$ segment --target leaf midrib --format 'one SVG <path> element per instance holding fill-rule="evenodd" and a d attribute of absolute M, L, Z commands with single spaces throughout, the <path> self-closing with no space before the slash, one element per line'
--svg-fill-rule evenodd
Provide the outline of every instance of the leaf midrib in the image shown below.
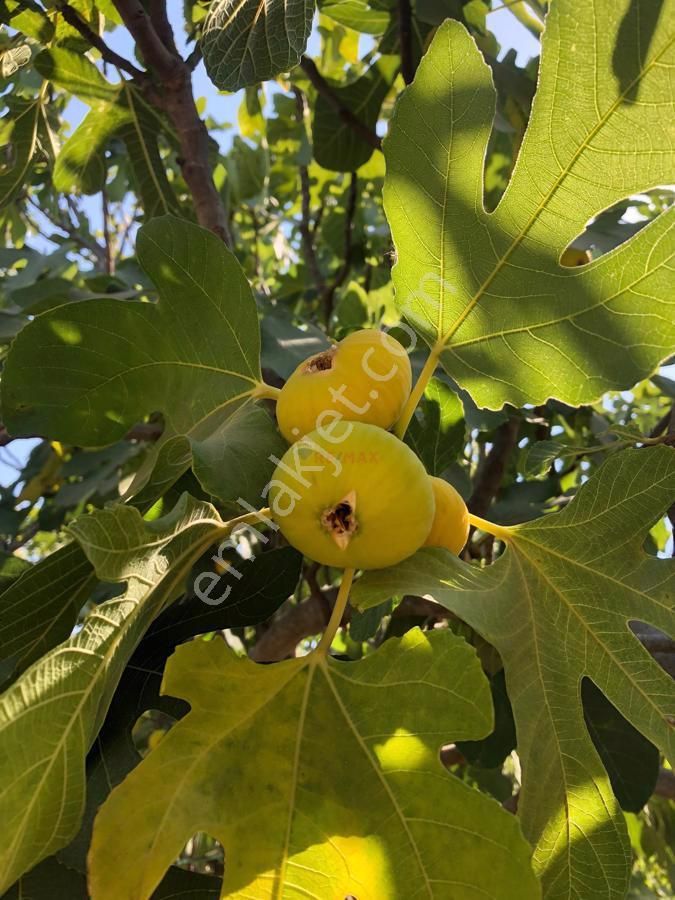
<path fill-rule="evenodd" d="M 409 827 L 408 822 L 384 774 L 374 760 L 368 747 L 352 720 L 333 681 L 329 666 L 324 658 L 316 665 L 320 667 L 337 705 L 349 728 L 387 795 L 398 818 L 403 828 L 414 855 L 423 879 L 427 894 L 433 900 L 433 892 L 430 880 L 423 862 L 419 848 Z"/>

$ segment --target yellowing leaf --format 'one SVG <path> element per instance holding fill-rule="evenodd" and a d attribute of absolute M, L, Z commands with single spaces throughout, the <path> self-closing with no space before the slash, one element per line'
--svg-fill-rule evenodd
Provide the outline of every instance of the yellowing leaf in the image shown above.
<path fill-rule="evenodd" d="M 222 896 L 245 898 L 342 898 L 352 894 L 360 900 L 413 897 L 470 900 L 487 895 L 506 900 L 529 900 L 540 895 L 529 865 L 529 852 L 514 819 L 493 802 L 442 770 L 438 755 L 439 745 L 449 738 L 484 736 L 491 728 L 490 692 L 473 650 L 448 631 L 425 635 L 416 629 L 355 664 L 327 660 L 317 654 L 264 667 L 235 656 L 222 640 L 183 644 L 168 663 L 162 691 L 189 700 L 192 709 L 111 795 L 97 816 L 90 855 L 90 889 L 93 900 L 146 900 L 189 837 L 202 829 L 224 844 L 226 861 Z"/>
<path fill-rule="evenodd" d="M 630 859 L 624 820 L 585 725 L 580 696 L 582 679 L 587 676 L 626 719 L 673 760 L 675 697 L 672 680 L 649 655 L 629 628 L 630 622 L 643 622 L 675 634 L 675 561 L 649 557 L 641 546 L 650 525 L 675 501 L 675 450 L 663 446 L 649 449 L 627 450 L 613 455 L 563 512 L 502 531 L 509 547 L 495 564 L 483 570 L 464 564 L 445 551 L 423 550 L 394 569 L 368 573 L 355 587 L 354 602 L 364 608 L 396 593 L 429 594 L 468 623 L 497 648 L 504 663 L 508 693 L 513 706 L 523 778 L 519 808 L 525 832 L 535 846 L 535 862 L 549 898 L 608 900 L 625 896 Z"/>
<path fill-rule="evenodd" d="M 672 87 L 666 73 L 674 61 L 675 6 L 644 0 L 552 0 L 543 39 L 540 78 L 530 121 L 509 186 L 493 214 L 484 211 L 483 161 L 496 107 L 491 74 L 470 36 L 458 22 L 446 21 L 438 30 L 412 85 L 399 100 L 384 147 L 386 160 L 385 207 L 399 258 L 393 273 L 399 307 L 437 351 L 444 367 L 482 408 L 539 403 L 552 396 L 574 405 L 596 399 L 606 390 L 628 387 L 648 375 L 675 345 L 675 314 L 672 295 L 673 211 L 662 215 L 627 243 L 584 267 L 561 266 L 560 257 L 593 216 L 626 196 L 672 180 L 675 140 L 672 125 Z"/>

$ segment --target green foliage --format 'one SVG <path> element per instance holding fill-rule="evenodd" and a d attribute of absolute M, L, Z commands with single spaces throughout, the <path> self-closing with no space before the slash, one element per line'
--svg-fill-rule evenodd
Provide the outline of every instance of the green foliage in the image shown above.
<path fill-rule="evenodd" d="M 675 454 L 668 448 L 628 451 L 611 458 L 562 513 L 505 531 L 508 550 L 494 565 L 482 570 L 462 564 L 445 551 L 424 550 L 393 569 L 369 573 L 356 585 L 355 602 L 361 607 L 380 602 L 394 591 L 431 595 L 469 624 L 500 651 L 518 734 L 518 747 L 523 769 L 523 788 L 519 807 L 525 832 L 535 845 L 535 863 L 551 896 L 562 884 L 570 894 L 581 896 L 581 883 L 587 896 L 620 896 L 626 889 L 625 857 L 628 849 L 625 827 L 606 772 L 585 727 L 580 699 L 581 679 L 587 676 L 625 718 L 672 758 L 671 679 L 651 660 L 629 628 L 630 621 L 646 621 L 667 632 L 673 630 L 674 563 L 647 556 L 642 549 L 645 530 L 675 499 Z"/>
<path fill-rule="evenodd" d="M 543 40 L 540 79 L 529 125 L 509 185 L 496 210 L 488 215 L 482 206 L 484 157 L 496 103 L 490 72 L 466 31 L 451 20 L 440 27 L 411 87 L 399 101 L 385 145 L 386 166 L 385 205 L 399 259 L 394 274 L 399 308 L 439 353 L 443 366 L 479 405 L 498 410 L 503 404 L 540 403 L 553 396 L 573 405 L 596 400 L 606 390 L 630 387 L 669 354 L 675 340 L 669 283 L 671 212 L 639 233 L 631 243 L 581 268 L 561 267 L 559 257 L 594 215 L 628 195 L 671 178 L 672 138 L 668 124 L 669 87 L 658 74 L 671 55 L 672 9 L 666 13 L 670 27 L 659 28 L 649 42 L 650 17 L 635 15 L 626 29 L 621 5 L 609 0 L 592 5 L 559 0 L 552 6 Z"/>
<path fill-rule="evenodd" d="M 180 648 L 167 667 L 163 690 L 190 701 L 191 711 L 108 800 L 96 821 L 92 846 L 90 886 L 94 897 L 149 896 L 187 838 L 199 828 L 217 837 L 236 864 L 226 867 L 224 891 L 262 897 L 299 890 L 322 896 L 342 896 L 358 885 L 361 897 L 403 896 L 423 885 L 432 893 L 435 884 L 456 885 L 462 896 L 498 890 L 502 898 L 536 898 L 539 888 L 527 869 L 528 850 L 510 817 L 488 800 L 441 771 L 437 755 L 438 734 L 477 738 L 490 729 L 489 695 L 474 653 L 459 639 L 441 633 L 428 637 L 413 631 L 358 663 L 316 663 L 311 656 L 263 668 L 235 656 L 222 642 L 192 643 Z M 143 818 L 133 830 L 122 827 L 139 792 L 147 798 Z M 150 845 L 145 869 L 120 871 L 118 859 L 134 857 Z M 454 854 L 434 853 L 438 838 L 448 831 L 453 832 Z M 109 855 L 110 838 L 114 839 L 119 857 Z M 209 801 L 205 804 L 204 786 L 209 785 Z"/>
<path fill-rule="evenodd" d="M 179 594 L 192 564 L 215 540 L 228 534 L 228 529 L 211 505 L 198 504 L 186 495 L 169 516 L 146 524 L 133 507 L 119 507 L 81 518 L 71 528 L 101 579 L 129 583 L 124 594 L 101 605 L 87 616 L 80 631 L 28 669 L 0 700 L 0 765 L 7 785 L 0 801 L 1 820 L 10 824 L 13 839 L 3 844 L 0 889 L 7 889 L 21 873 L 69 842 L 79 829 L 84 789 L 84 758 L 100 728 L 115 687 L 136 645 L 159 612 Z M 32 800 L 25 804 L 26 792 Z"/>
<path fill-rule="evenodd" d="M 336 112 L 334 101 L 320 95 L 315 106 L 312 130 L 315 160 L 325 169 L 342 172 L 355 171 L 369 161 L 375 149 L 349 127 Z M 364 74 L 352 83 L 333 89 L 333 97 L 337 97 L 342 105 L 350 109 L 363 124 L 373 131 L 380 116 L 381 106 L 397 73 L 399 65 L 398 57 L 383 56 Z"/>
<path fill-rule="evenodd" d="M 558 0 L 500 5 L 482 0 L 321 0 L 311 42 L 312 3 L 191 2 L 142 4 L 123 20 L 112 0 L 0 0 L 0 229 L 0 345 L 2 409 L 0 436 L 0 894 L 13 899 L 288 897 L 597 900 L 672 897 L 675 883 L 675 806 L 665 795 L 672 781 L 673 598 L 672 523 L 675 519 L 675 384 L 658 365 L 675 361 L 675 333 L 670 281 L 673 240 L 672 46 L 675 23 L 672 0 Z M 274 399 L 297 364 L 356 330 L 385 327 L 410 348 L 415 390 L 396 430 L 432 474 L 449 480 L 470 503 L 474 527 L 460 558 L 426 548 L 394 569 L 364 573 L 341 572 L 302 558 L 262 511 L 272 470 L 288 448 L 276 428 Z M 522 62 L 527 45 L 498 47 L 512 17 L 541 41 L 542 57 Z M 216 88 L 194 97 L 201 54 Z"/>
<path fill-rule="evenodd" d="M 261 5 L 257 0 L 238 2 L 231 0 L 213 0 L 204 27 L 201 44 L 207 71 L 218 88 L 232 91 L 273 77 L 297 64 L 306 46 L 309 36 L 314 8 L 313 0 L 291 0 L 287 3 L 276 0 Z"/>
<path fill-rule="evenodd" d="M 167 438 L 181 434 L 186 440 L 172 445 L 169 461 L 182 471 L 189 465 L 192 441 L 204 441 L 200 450 L 212 460 L 221 449 L 228 418 L 251 398 L 259 381 L 258 326 L 250 289 L 236 260 L 215 237 L 181 220 L 158 218 L 138 233 L 139 260 L 159 288 L 160 304 L 86 301 L 46 313 L 23 331 L 8 360 L 3 380 L 3 408 L 6 421 L 15 433 L 43 430 L 73 443 L 97 446 L 121 437 L 132 423 L 153 410 L 164 412 Z M 41 370 L 25 363 L 48 354 L 50 362 L 49 394 L 37 408 L 27 399 L 34 396 L 35 380 L 42 382 Z M 209 449 L 207 438 L 219 433 L 217 450 Z M 79 362 L 83 350 L 90 360 L 88 368 Z M 266 428 L 257 416 L 253 428 Z M 222 294 L 222 284 L 228 284 L 227 294 Z M 192 332 L 190 343 L 182 339 Z"/>

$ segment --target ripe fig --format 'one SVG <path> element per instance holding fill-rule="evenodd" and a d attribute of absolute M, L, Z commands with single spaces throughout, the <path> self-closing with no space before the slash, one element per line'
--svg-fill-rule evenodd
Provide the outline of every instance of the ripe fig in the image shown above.
<path fill-rule="evenodd" d="M 434 516 L 434 494 L 431 482 L 421 462 L 409 447 L 390 433 L 370 424 L 336 421 L 329 428 L 315 431 L 291 446 L 279 462 L 267 490 L 272 516 L 291 545 L 316 562 L 339 568 L 375 569 L 391 566 L 414 553 L 423 543 L 429 532 Z"/>
<path fill-rule="evenodd" d="M 468 510 L 461 496 L 452 485 L 440 478 L 430 476 L 435 502 L 435 514 L 431 529 L 424 543 L 425 546 L 438 547 L 444 547 L 456 554 L 460 553 L 468 539 L 470 523 Z"/>
<path fill-rule="evenodd" d="M 575 267 L 585 265 L 592 261 L 591 254 L 585 250 L 573 247 L 568 247 L 563 252 L 560 261 L 562 266 L 569 267 Z"/>
<path fill-rule="evenodd" d="M 392 337 L 376 330 L 361 330 L 351 334 L 336 345 L 307 359 L 297 367 L 282 389 L 277 399 L 276 415 L 281 433 L 290 443 L 338 418 L 369 423 L 387 429 L 396 422 L 411 391 L 412 376 L 410 363 L 404 347 Z"/>

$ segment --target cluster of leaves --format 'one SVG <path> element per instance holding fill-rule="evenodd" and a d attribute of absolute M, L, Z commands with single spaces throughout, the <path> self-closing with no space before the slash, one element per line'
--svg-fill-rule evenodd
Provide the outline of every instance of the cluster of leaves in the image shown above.
<path fill-rule="evenodd" d="M 672 246 L 672 138 L 665 67 L 672 61 L 673 7 L 644 0 L 554 1 L 547 15 L 541 60 L 519 68 L 513 53 L 500 59 L 486 1 L 323 0 L 319 5 L 316 59 L 305 57 L 314 4 L 186 2 L 185 33 L 218 88 L 243 91 L 234 141 L 218 141 L 225 126 L 196 103 L 189 125 L 162 96 L 185 86 L 131 24 L 142 20 L 175 52 L 163 5 L 92 0 L 46 3 L 1 0 L 4 152 L 0 172 L 2 393 L 4 454 L 30 436 L 36 444 L 0 497 L 0 773 L 0 889 L 10 897 L 213 897 L 222 896 L 618 898 L 628 889 L 632 849 L 634 896 L 672 890 L 673 805 L 650 801 L 663 756 L 672 760 L 672 617 L 675 571 L 665 556 L 675 489 L 673 382 L 654 371 L 675 347 L 675 321 L 668 277 Z M 405 438 L 431 473 L 452 482 L 495 533 L 476 531 L 461 558 L 425 549 L 395 568 L 360 576 L 332 659 L 314 650 L 341 577 L 306 560 L 272 533 L 236 532 L 242 513 L 258 507 L 276 457 L 285 451 L 268 398 L 301 359 L 359 327 L 409 323 L 422 339 L 410 354 L 423 391 Z M 105 40 L 130 28 L 146 71 L 112 53 Z M 511 8 L 538 35 L 544 8 Z M 221 585 L 218 604 L 204 604 L 198 584 Z M 573 243 L 580 266 L 563 256 Z"/>

